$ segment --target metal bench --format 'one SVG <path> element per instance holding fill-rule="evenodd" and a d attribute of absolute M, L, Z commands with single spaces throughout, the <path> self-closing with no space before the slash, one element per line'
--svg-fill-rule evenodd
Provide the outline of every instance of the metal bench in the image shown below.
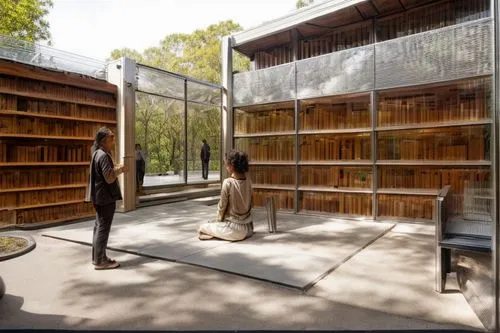
<path fill-rule="evenodd" d="M 446 274 L 451 272 L 451 250 L 457 250 L 488 253 L 492 251 L 492 220 L 487 220 L 485 212 L 474 212 L 480 213 L 482 218 L 475 221 L 467 211 L 471 208 L 466 206 L 476 199 L 468 197 L 474 191 L 467 191 L 464 200 L 465 204 L 463 217 L 450 217 L 449 215 L 451 200 L 449 191 L 451 187 L 447 186 L 441 190 L 437 200 L 437 213 L 435 242 L 436 250 L 436 262 L 435 273 L 436 277 L 435 286 L 436 291 L 440 293 L 444 291 L 446 280 Z"/>

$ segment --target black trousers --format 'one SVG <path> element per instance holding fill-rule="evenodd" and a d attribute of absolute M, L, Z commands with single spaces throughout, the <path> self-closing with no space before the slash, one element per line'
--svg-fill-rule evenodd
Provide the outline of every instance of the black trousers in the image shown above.
<path fill-rule="evenodd" d="M 109 237 L 109 235 L 114 214 L 115 213 L 116 203 L 111 204 L 102 206 L 100 205 L 94 205 L 96 212 L 96 219 L 93 232 L 92 260 L 93 264 L 102 264 L 107 259 L 106 253 L 106 249 Z"/>
<path fill-rule="evenodd" d="M 202 178 L 204 179 L 208 179 L 209 164 L 209 160 L 205 161 L 202 160 Z"/>
<path fill-rule="evenodd" d="M 144 178 L 145 174 L 145 164 L 144 160 L 136 160 L 136 183 L 138 188 L 140 186 L 138 185 L 143 185 Z"/>

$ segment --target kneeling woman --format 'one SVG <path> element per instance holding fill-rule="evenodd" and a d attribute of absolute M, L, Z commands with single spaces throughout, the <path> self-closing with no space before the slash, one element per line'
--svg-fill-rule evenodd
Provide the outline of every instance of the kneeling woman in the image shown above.
<path fill-rule="evenodd" d="M 250 179 L 247 179 L 246 174 L 249 168 L 248 157 L 246 153 L 235 150 L 232 150 L 226 158 L 224 163 L 230 177 L 224 180 L 221 191 L 221 197 L 218 206 L 217 221 L 205 223 L 199 227 L 198 232 L 199 239 L 203 240 L 215 238 L 231 241 L 239 241 L 250 237 L 253 233 L 253 222 L 251 213 L 252 203 L 252 187 Z"/>

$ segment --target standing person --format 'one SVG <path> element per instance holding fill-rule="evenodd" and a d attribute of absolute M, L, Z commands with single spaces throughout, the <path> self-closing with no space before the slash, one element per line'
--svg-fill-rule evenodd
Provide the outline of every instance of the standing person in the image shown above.
<path fill-rule="evenodd" d="M 142 193 L 142 189 L 145 173 L 146 167 L 145 169 L 146 164 L 143 152 L 140 144 L 136 144 L 135 146 L 136 158 L 136 189 L 138 193 Z"/>
<path fill-rule="evenodd" d="M 215 238 L 231 241 L 238 241 L 243 240 L 253 235 L 253 221 L 251 212 L 252 206 L 252 186 L 251 181 L 246 174 L 249 168 L 248 157 L 246 153 L 236 150 L 232 150 L 226 157 L 224 162 L 230 177 L 224 180 L 221 190 L 221 195 L 218 207 L 217 218 L 215 222 L 208 222 L 201 225 L 198 230 L 198 236 L 200 240 L 205 240 Z"/>
<path fill-rule="evenodd" d="M 202 178 L 206 180 L 208 179 L 209 164 L 210 154 L 210 147 L 207 143 L 206 139 L 203 139 L 202 142 L 203 144 L 201 148 L 200 156 L 202 164 Z"/>
<path fill-rule="evenodd" d="M 121 200 L 122 198 L 117 178 L 120 174 L 127 171 L 125 167 L 120 165 L 114 165 L 110 152 L 114 149 L 115 139 L 113 132 L 109 129 L 104 127 L 97 132 L 92 149 L 92 159 L 90 165 L 90 176 L 86 201 L 91 201 L 96 211 L 96 219 L 93 233 L 92 262 L 96 270 L 113 269 L 119 267 L 119 263 L 107 257 L 106 253 L 106 249 L 117 200 Z"/>

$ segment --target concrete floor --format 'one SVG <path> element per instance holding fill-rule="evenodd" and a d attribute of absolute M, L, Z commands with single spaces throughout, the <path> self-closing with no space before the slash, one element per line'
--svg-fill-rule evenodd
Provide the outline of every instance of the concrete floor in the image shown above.
<path fill-rule="evenodd" d="M 305 292 L 271 283 L 183 263 L 171 262 L 120 252 L 108 253 L 122 263 L 122 268 L 112 271 L 95 271 L 90 264 L 90 250 L 88 246 L 41 236 L 44 233 L 73 232 L 80 228 L 83 235 L 92 224 L 88 222 L 29 233 L 37 240 L 37 248 L 27 255 L 0 263 L 0 274 L 7 284 L 7 294 L 0 302 L 0 328 L 105 329 L 187 329 L 191 330 L 298 329 L 484 329 L 460 293 L 435 294 L 433 290 L 433 227 L 407 224 L 373 226 L 363 222 L 278 214 L 280 234 L 266 235 L 262 212 L 256 212 L 257 234 L 255 238 L 239 243 L 216 242 L 197 242 L 184 236 L 195 232 L 194 225 L 214 214 L 213 209 L 193 202 L 188 202 L 146 208 L 127 214 L 119 214 L 112 230 L 116 244 L 122 246 L 127 238 L 129 243 L 143 243 L 141 250 L 149 246 L 145 243 L 158 241 L 171 249 L 185 245 L 179 255 L 193 252 L 198 243 L 200 253 L 220 255 L 220 251 L 248 251 L 263 243 L 275 251 L 280 248 L 293 264 L 298 254 L 309 255 L 312 261 L 337 256 L 341 261 L 332 272 Z M 258 253 L 247 257 L 242 272 L 252 260 L 254 266 L 271 267 L 270 258 Z M 174 217 L 167 229 L 158 221 L 162 215 L 166 219 L 174 213 L 187 215 Z M 289 275 L 301 276 L 301 270 L 292 271 L 285 269 Z M 273 263 L 277 272 L 286 261 Z M 163 242 L 170 236 L 173 242 Z"/>

